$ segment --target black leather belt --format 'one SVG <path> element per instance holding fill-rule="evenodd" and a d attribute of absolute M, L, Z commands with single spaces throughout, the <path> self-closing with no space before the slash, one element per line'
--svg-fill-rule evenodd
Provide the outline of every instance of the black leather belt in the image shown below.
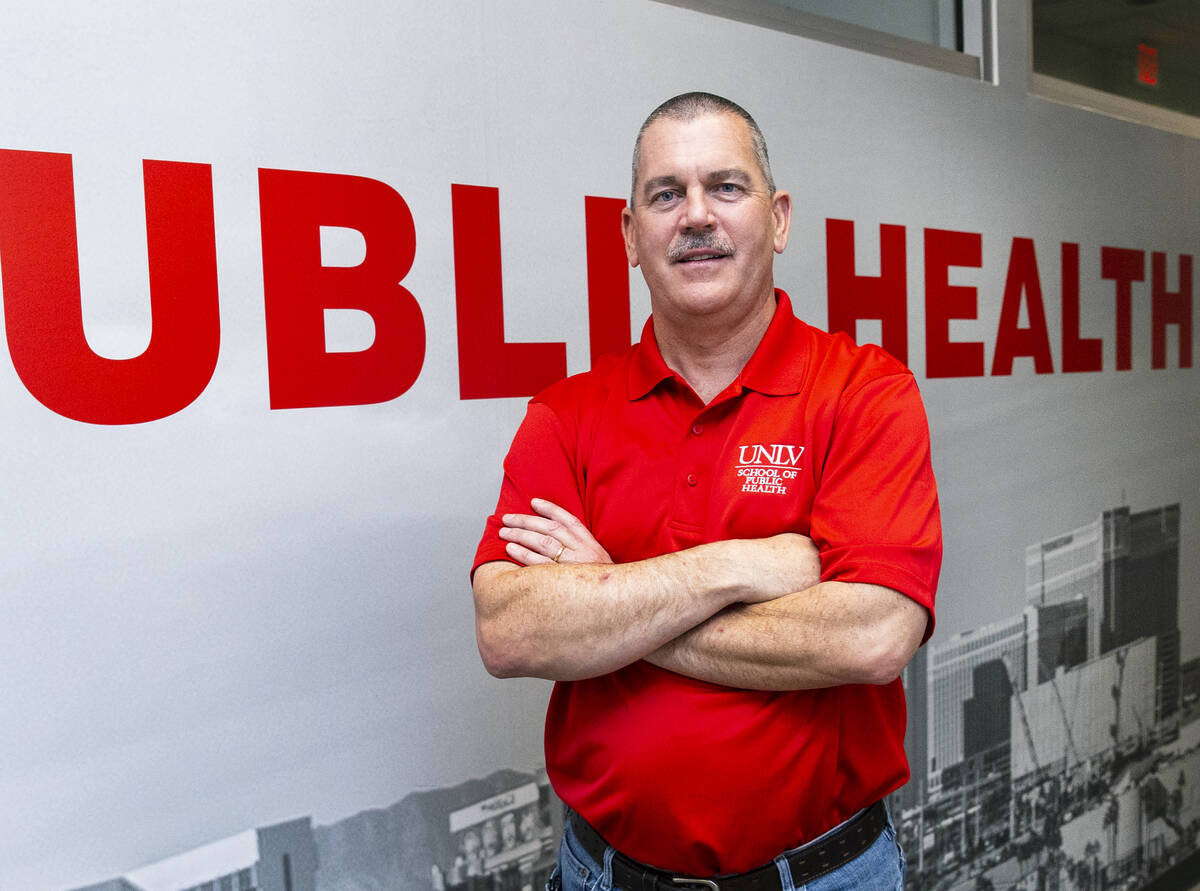
<path fill-rule="evenodd" d="M 787 856 L 793 883 L 798 887 L 838 868 L 866 851 L 879 836 L 887 822 L 887 810 L 882 800 L 870 806 L 851 821 L 817 842 Z M 774 862 L 745 873 L 703 879 L 660 871 L 616 852 L 612 862 L 613 887 L 626 891 L 683 891 L 689 886 L 706 888 L 710 891 L 780 891 L 781 878 Z M 595 829 L 572 810 L 570 814 L 571 825 L 584 850 L 598 863 L 602 864 L 608 844 Z"/>

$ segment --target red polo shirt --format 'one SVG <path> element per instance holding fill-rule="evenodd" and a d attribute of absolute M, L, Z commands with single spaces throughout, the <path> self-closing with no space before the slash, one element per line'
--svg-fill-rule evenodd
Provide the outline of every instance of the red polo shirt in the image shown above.
<path fill-rule="evenodd" d="M 762 537 L 790 530 L 810 536 L 820 549 L 823 581 L 867 582 L 894 588 L 931 610 L 941 557 L 940 523 L 925 414 L 911 372 L 881 350 L 813 329 L 794 317 L 787 295 L 777 290 L 778 309 L 760 345 L 737 379 L 707 407 L 663 361 L 648 321 L 640 343 L 586 373 L 560 381 L 532 400 L 507 457 L 499 505 L 487 524 L 474 564 L 508 559 L 497 533 L 503 512 L 531 513 L 530 498 L 545 497 L 579 516 L 616 562 L 631 562 L 717 540 Z M 788 692 L 747 691 L 697 681 L 639 661 L 605 676 L 554 685 L 545 732 L 547 771 L 558 794 L 621 852 L 660 868 L 700 876 L 746 871 L 823 832 L 906 782 L 908 769 L 903 747 L 905 707 L 901 682 Z"/>

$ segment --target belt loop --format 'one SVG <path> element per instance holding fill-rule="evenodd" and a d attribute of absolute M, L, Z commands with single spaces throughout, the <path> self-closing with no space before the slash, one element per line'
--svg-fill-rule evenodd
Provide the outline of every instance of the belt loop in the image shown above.
<path fill-rule="evenodd" d="M 612 865 L 616 850 L 609 844 L 605 851 L 603 861 L 603 871 L 599 887 L 599 891 L 612 891 L 613 886 L 612 869 Z"/>
<path fill-rule="evenodd" d="M 791 870 L 790 865 L 785 854 L 779 854 L 773 861 L 777 869 L 780 879 L 781 891 L 795 891 L 795 887 Z"/>

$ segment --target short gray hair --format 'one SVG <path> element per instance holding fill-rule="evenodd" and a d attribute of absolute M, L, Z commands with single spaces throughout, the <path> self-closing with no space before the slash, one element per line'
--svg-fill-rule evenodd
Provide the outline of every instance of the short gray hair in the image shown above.
<path fill-rule="evenodd" d="M 735 102 L 707 92 L 687 92 L 667 100 L 650 113 L 639 130 L 633 150 L 630 207 L 634 206 L 643 135 L 652 123 L 664 118 L 668 118 L 687 122 L 707 114 L 733 114 L 745 121 L 750 133 L 755 160 L 771 194 L 776 192 L 765 139 L 757 123 L 747 111 Z"/>

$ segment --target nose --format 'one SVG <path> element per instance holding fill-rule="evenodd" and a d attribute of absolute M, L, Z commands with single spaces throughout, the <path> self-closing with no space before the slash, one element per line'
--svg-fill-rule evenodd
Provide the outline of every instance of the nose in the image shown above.
<path fill-rule="evenodd" d="M 700 188 L 689 188 L 685 197 L 683 216 L 681 222 L 684 228 L 692 229 L 712 228 L 715 224 L 708 198 L 707 190 Z"/>

